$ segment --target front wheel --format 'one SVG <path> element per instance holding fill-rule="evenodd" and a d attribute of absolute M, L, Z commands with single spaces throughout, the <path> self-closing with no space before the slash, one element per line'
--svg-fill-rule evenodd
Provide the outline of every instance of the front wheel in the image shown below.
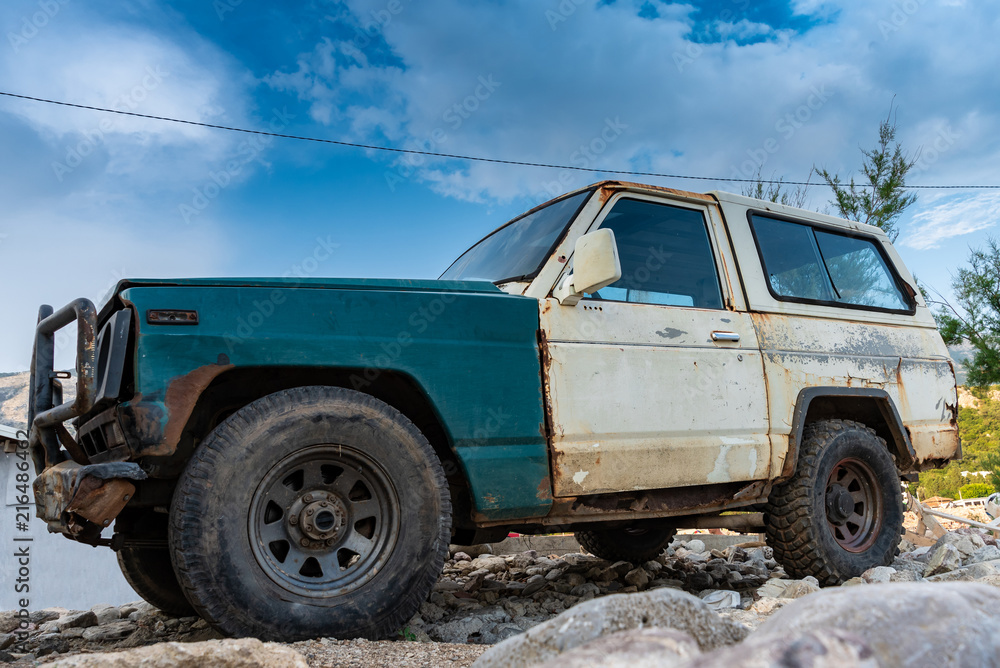
<path fill-rule="evenodd" d="M 427 597 L 443 566 L 450 534 L 451 509 L 443 469 L 430 444 L 409 420 L 387 404 L 356 391 L 331 387 L 303 387 L 275 393 L 242 408 L 217 427 L 198 448 L 180 480 L 171 509 L 170 544 L 179 581 L 197 611 L 223 634 L 287 641 L 319 637 L 385 638 L 397 632 Z"/>
<path fill-rule="evenodd" d="M 898 472 L 883 439 L 862 424 L 843 420 L 825 420 L 808 425 L 805 430 L 795 472 L 788 481 L 774 487 L 765 511 L 765 524 L 768 544 L 774 549 L 775 557 L 793 577 L 815 576 L 822 585 L 837 585 L 871 568 L 890 564 L 897 553 L 903 527 L 903 509 Z"/>

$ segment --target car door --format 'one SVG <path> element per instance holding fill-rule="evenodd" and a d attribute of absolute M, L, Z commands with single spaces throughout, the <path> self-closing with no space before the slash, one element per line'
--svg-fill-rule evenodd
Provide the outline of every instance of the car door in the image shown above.
<path fill-rule="evenodd" d="M 573 306 L 561 305 L 551 296 L 540 304 L 555 496 L 567 496 L 731 482 L 766 478 L 770 464 L 767 409 L 763 369 L 753 324 L 726 277 L 736 273 L 728 249 L 722 219 L 714 205 L 624 193 L 611 198 L 590 229 L 610 228 L 615 232 L 623 278 Z"/>

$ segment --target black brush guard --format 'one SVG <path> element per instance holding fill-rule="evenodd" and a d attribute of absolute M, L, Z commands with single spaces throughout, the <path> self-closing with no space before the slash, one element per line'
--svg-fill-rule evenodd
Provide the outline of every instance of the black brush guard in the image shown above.
<path fill-rule="evenodd" d="M 53 312 L 51 305 L 40 306 L 31 365 L 29 396 L 29 444 L 37 475 L 68 458 L 60 449 L 63 444 L 74 448 L 75 442 L 62 423 L 89 412 L 93 406 L 96 392 L 95 351 L 97 313 L 91 300 L 80 298 Z M 54 371 L 55 332 L 75 322 L 77 323 L 76 396 L 73 402 L 62 403 L 62 386 L 59 379 L 67 377 Z"/>

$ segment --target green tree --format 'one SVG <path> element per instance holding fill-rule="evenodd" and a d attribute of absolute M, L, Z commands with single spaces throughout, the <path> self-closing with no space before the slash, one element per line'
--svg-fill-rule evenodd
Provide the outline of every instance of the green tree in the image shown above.
<path fill-rule="evenodd" d="M 759 167 L 752 180 L 742 188 L 741 192 L 745 196 L 803 209 L 806 199 L 808 186 L 799 186 L 792 190 L 786 190 L 782 177 L 776 179 L 774 173 L 769 181 L 765 181 L 762 176 L 761 168 Z"/>
<path fill-rule="evenodd" d="M 920 473 L 919 488 L 921 498 L 925 499 L 934 496 L 957 498 L 960 490 L 964 498 L 970 497 L 962 487 L 973 481 L 982 484 L 982 478 L 963 478 L 962 471 L 988 471 L 992 473 L 987 480 L 996 491 L 1000 491 L 1000 398 L 1000 394 L 992 388 L 980 388 L 977 407 L 963 407 L 959 409 L 958 421 L 963 447 L 963 461 L 951 462 L 943 468 Z"/>
<path fill-rule="evenodd" d="M 943 307 L 936 316 L 943 339 L 947 345 L 959 345 L 968 341 L 974 348 L 974 355 L 962 362 L 968 373 L 968 385 L 982 388 L 1000 382 L 1000 245 L 996 239 L 991 237 L 986 248 L 971 249 L 967 267 L 960 268 L 954 278 L 952 286 L 958 306 L 957 308 L 946 301 L 938 301 Z"/>
<path fill-rule="evenodd" d="M 993 488 L 993 491 L 1000 492 L 1000 453 L 995 452 L 986 455 L 982 458 L 981 463 L 983 469 L 990 472 L 989 480 Z"/>
<path fill-rule="evenodd" d="M 959 490 L 961 498 L 966 499 L 972 499 L 986 497 L 994 491 L 992 485 L 984 483 L 970 483 L 962 486 Z"/>
<path fill-rule="evenodd" d="M 903 211 L 916 201 L 916 196 L 905 191 L 905 177 L 915 163 L 916 159 L 910 159 L 896 140 L 896 122 L 891 105 L 889 115 L 880 123 L 878 143 L 873 149 L 861 149 L 864 157 L 861 170 L 863 177 L 860 183 L 856 183 L 853 175 L 846 185 L 838 174 L 831 174 L 827 169 L 812 168 L 833 189 L 834 197 L 831 203 L 842 217 L 880 227 L 893 242 L 899 234 L 895 223 Z"/>

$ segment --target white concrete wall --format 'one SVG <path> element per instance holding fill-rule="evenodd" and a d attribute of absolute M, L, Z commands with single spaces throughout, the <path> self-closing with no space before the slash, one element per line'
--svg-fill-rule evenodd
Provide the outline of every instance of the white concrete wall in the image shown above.
<path fill-rule="evenodd" d="M 41 608 L 58 606 L 73 609 L 88 609 L 98 603 L 117 605 L 141 599 L 122 577 L 114 552 L 107 548 L 95 548 L 69 540 L 60 535 L 48 533 L 45 523 L 35 517 L 33 504 L 29 511 L 30 519 L 28 531 L 18 531 L 16 513 L 16 462 L 20 461 L 15 455 L 0 453 L 0 494 L 4 500 L 0 522 L 0 610 L 13 610 L 19 608 L 18 599 L 26 597 L 30 600 L 29 609 L 33 611 Z M 19 570 L 17 551 L 26 546 L 30 549 L 29 593 L 17 593 Z M 29 478 L 34 479 L 33 469 L 29 471 Z"/>

